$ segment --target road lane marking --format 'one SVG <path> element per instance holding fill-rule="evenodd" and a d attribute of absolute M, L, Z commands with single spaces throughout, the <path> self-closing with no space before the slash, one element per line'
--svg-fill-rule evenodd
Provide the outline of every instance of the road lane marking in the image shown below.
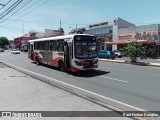
<path fill-rule="evenodd" d="M 91 98 L 94 98 L 96 101 L 97 99 L 100 100 L 98 99 L 99 97 L 101 102 L 106 103 L 109 105 L 110 105 L 118 109 L 126 110 L 127 107 L 127 110 L 130 109 L 130 111 L 136 111 L 134 110 L 138 111 L 136 110 L 141 111 L 146 111 L 146 110 L 130 105 L 114 99 L 98 94 L 87 90 L 73 85 L 66 83 L 56 79 L 45 76 L 31 71 L 25 69 L 6 62 L 0 60 L 0 62 L 1 62 L 13 68 L 13 69 L 17 69 L 16 70 L 28 75 L 33 77 L 35 75 L 42 76 L 40 77 L 46 78 L 47 81 L 44 82 L 49 83 L 51 84 L 52 82 L 50 81 L 54 81 L 58 83 L 59 83 L 60 86 L 61 84 L 60 88 L 66 87 L 67 88 L 66 86 L 69 86 L 70 89 L 70 87 L 76 89 L 75 92 L 76 93 L 77 93 L 76 91 L 78 90 L 82 92 L 87 93 L 91 95 Z M 35 79 L 39 79 L 40 78 L 34 77 Z M 93 97 L 97 96 L 96 97 L 96 98 Z M 56 86 L 56 84 L 54 85 Z M 104 101 L 105 98 L 105 102 Z M 26 72 L 28 73 L 25 73 Z M 58 84 L 57 85 L 58 86 Z"/>
<path fill-rule="evenodd" d="M 109 69 L 111 68 L 107 67 L 97 66 L 101 68 L 105 68 Z"/>
<path fill-rule="evenodd" d="M 109 70 L 113 68 L 106 67 L 98 66 L 98 68 L 107 69 L 109 71 L 111 71 Z"/>
<path fill-rule="evenodd" d="M 99 77 L 112 80 L 120 82 L 128 83 L 128 81 L 126 81 L 122 80 L 109 77 L 101 76 L 99 76 Z"/>
<path fill-rule="evenodd" d="M 3 53 L 1 54 L 0 55 L 4 56 L 2 55 L 9 55 L 11 53 Z"/>

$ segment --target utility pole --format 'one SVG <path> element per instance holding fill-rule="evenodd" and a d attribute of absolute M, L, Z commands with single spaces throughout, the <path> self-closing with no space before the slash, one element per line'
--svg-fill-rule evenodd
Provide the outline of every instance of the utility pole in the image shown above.
<path fill-rule="evenodd" d="M 22 37 L 24 34 L 24 26 L 22 22 Z"/>
<path fill-rule="evenodd" d="M 60 20 L 60 30 L 61 28 L 61 18 Z"/>
<path fill-rule="evenodd" d="M 77 23 L 76 25 L 76 34 L 77 32 Z"/>

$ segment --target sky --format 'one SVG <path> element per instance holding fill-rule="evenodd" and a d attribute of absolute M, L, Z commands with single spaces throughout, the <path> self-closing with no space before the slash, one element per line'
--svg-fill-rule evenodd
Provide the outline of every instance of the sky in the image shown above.
<path fill-rule="evenodd" d="M 28 33 L 28 32 L 33 30 L 36 31 L 43 31 L 43 33 L 45 29 L 52 29 L 56 30 L 60 28 L 60 19 L 61 21 L 61 26 L 64 30 L 65 34 L 69 34 L 67 33 L 72 30 L 70 29 L 75 29 L 77 23 L 77 27 L 84 27 L 88 24 L 94 23 L 107 20 L 112 19 L 119 17 L 123 19 L 136 25 L 142 25 L 149 24 L 160 23 L 160 0 L 32 0 L 32 4 L 28 4 L 28 9 L 27 6 L 23 6 L 23 9 L 19 9 L 16 14 L 10 17 L 9 19 L 5 20 L 5 18 L 2 13 L 7 9 L 7 5 L 4 7 L 0 5 L 0 37 L 6 37 L 10 40 Z M 10 0 L 0 0 L 0 4 L 4 4 L 5 4 L 10 1 Z M 12 1 L 10 3 L 17 1 L 18 0 L 11 0 Z M 18 13 L 19 10 L 20 13 Z"/>

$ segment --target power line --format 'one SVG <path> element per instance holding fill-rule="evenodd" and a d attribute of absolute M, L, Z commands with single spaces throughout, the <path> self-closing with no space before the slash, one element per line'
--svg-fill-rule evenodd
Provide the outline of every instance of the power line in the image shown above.
<path fill-rule="evenodd" d="M 5 22 L 6 21 L 11 17 L 17 15 L 16 13 L 17 13 L 27 5 L 33 1 L 31 0 L 27 0 L 29 1 L 26 1 L 22 4 L 23 5 L 19 7 L 15 12 L 5 19 L 0 22 L 1 23 Z"/>
<path fill-rule="evenodd" d="M 59 22 L 55 22 L 43 21 L 33 21 L 21 20 L 15 20 L 18 21 L 27 22 L 40 23 L 44 23 L 55 24 L 59 24 Z M 73 23 L 65 23 L 61 22 L 61 24 L 76 25 Z M 76 24 L 79 25 L 85 25 L 87 24 L 78 23 L 80 24 Z"/>
<path fill-rule="evenodd" d="M 18 28 L 12 28 L 18 30 L 22 31 L 22 29 L 18 29 Z M 10 28 L 5 28 L 5 26 L 2 26 L 2 28 L 5 28 L 5 29 L 10 29 Z M 27 22 L 37 22 L 37 21 L 27 21 Z M 69 23 L 61 23 L 61 24 L 69 24 Z M 53 23 L 59 25 L 59 23 Z M 25 30 L 26 32 L 30 30 Z M 19 21 L 23 21 L 23 20 L 19 20 Z M 53 24 L 52 22 L 49 22 L 49 23 L 52 23 Z M 75 25 L 75 24 L 72 24 L 72 25 Z M 153 24 L 154 26 L 155 24 Z M 128 29 L 127 27 L 126 29 Z M 26 22 L 26 21 L 25 22 Z M 48 22 L 47 23 L 48 23 Z"/>
<path fill-rule="evenodd" d="M 7 10 L 2 13 L 1 14 L 0 20 L 1 19 L 3 18 L 15 9 L 16 9 L 16 7 L 24 0 L 17 0 L 15 3 L 10 6 Z"/>
<path fill-rule="evenodd" d="M 18 31 L 22 31 L 22 29 L 18 28 L 13 27 L 15 28 L 13 28 L 9 27 L 11 28 L 2 27 L 1 28 L 5 29 L 9 29 L 9 30 L 13 29 Z M 29 30 L 23 30 L 26 32 L 31 31 Z"/>
<path fill-rule="evenodd" d="M 24 7 L 24 5 L 27 5 L 28 1 L 26 2 L 26 0 L 25 1 L 24 3 L 23 0 L 19 1 L 20 2 L 19 4 L 14 7 L 14 9 L 10 10 L 11 8 L 13 8 L 12 6 L 14 6 L 14 5 L 16 2 L 11 5 L 11 6 L 9 6 L 9 8 L 2 13 L 3 14 L 7 12 L 7 14 L 4 15 L 4 17 L 9 16 L 9 17 L 4 20 L 1 18 L 1 21 L 4 21 L 10 17 L 9 15 L 12 14 L 11 16 L 16 13 L 17 11 L 13 13 L 13 11 L 14 11 L 18 9 L 19 12 L 20 8 Z M 30 3 L 30 0 L 29 0 Z M 20 3 L 22 3 L 20 4 Z M 18 2 L 18 1 L 17 1 Z M 8 10 L 9 10 L 9 11 Z M 8 12 L 7 11 L 8 11 Z M 13 13 L 13 14 L 12 13 Z"/>
<path fill-rule="evenodd" d="M 22 3 L 23 4 L 18 6 L 18 10 L 16 10 L 13 14 L 9 15 L 8 16 L 8 17 L 2 20 L 1 21 L 0 23 L 2 23 L 10 19 L 10 17 L 16 16 L 22 13 L 23 13 L 28 10 L 32 7 L 36 5 L 38 5 L 36 4 L 42 0 L 39 0 L 35 2 L 31 5 L 22 11 L 20 13 L 20 9 L 21 10 L 27 6 L 29 4 L 34 0 L 25 1 L 27 0 L 24 1 L 26 2 Z M 18 14 L 17 15 L 17 13 L 18 13 Z M 21 8 L 22 8 L 22 9 L 21 9 Z"/>
<path fill-rule="evenodd" d="M 53 24 L 59 24 L 59 22 L 55 22 L 43 21 L 38 21 L 24 20 L 12 20 L 14 21 L 28 22 L 39 23 Z M 71 25 L 75 25 L 77 24 L 71 23 L 67 23 L 63 22 L 65 23 L 62 22 L 61 24 Z M 87 24 L 78 23 L 77 25 L 85 25 Z M 11 20 L 13 19 L 9 19 Z"/>
<path fill-rule="evenodd" d="M 2 8 L 0 10 L 1 10 L 12 1 L 10 0 L 5 4 L 4 4 Z M 1 3 L 1 5 L 2 5 L 2 4 Z"/>
<path fill-rule="evenodd" d="M 35 8 L 31 10 L 23 15 L 14 20 L 13 20 L 10 22 L 4 25 L 1 26 L 5 26 L 16 21 L 17 20 L 23 17 L 24 16 L 25 16 L 30 13 L 37 9 L 43 5 L 50 1 L 51 0 L 48 0 L 44 2 Z"/>
<path fill-rule="evenodd" d="M 59 22 L 55 22 L 43 21 L 38 21 L 24 20 L 14 20 L 17 21 L 27 22 L 40 23 L 44 23 L 55 24 L 59 24 Z M 74 25 L 78 24 L 76 25 L 89 25 L 91 24 L 78 23 L 62 23 L 63 24 Z M 143 23 L 144 26 L 144 24 L 147 25 L 152 24 L 156 24 L 154 23 Z M 136 24 L 141 25 L 142 25 L 142 23 L 131 23 L 134 24 L 137 26 Z M 129 25 L 127 24 L 117 24 L 120 25 Z M 159 24 L 159 22 L 155 22 L 158 24 Z"/>

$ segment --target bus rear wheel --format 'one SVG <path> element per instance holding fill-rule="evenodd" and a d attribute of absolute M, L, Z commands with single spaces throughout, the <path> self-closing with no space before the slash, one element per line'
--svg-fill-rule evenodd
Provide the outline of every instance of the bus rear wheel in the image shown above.
<path fill-rule="evenodd" d="M 65 65 L 63 61 L 59 61 L 58 66 L 59 66 L 59 70 L 64 72 L 65 70 Z"/>

